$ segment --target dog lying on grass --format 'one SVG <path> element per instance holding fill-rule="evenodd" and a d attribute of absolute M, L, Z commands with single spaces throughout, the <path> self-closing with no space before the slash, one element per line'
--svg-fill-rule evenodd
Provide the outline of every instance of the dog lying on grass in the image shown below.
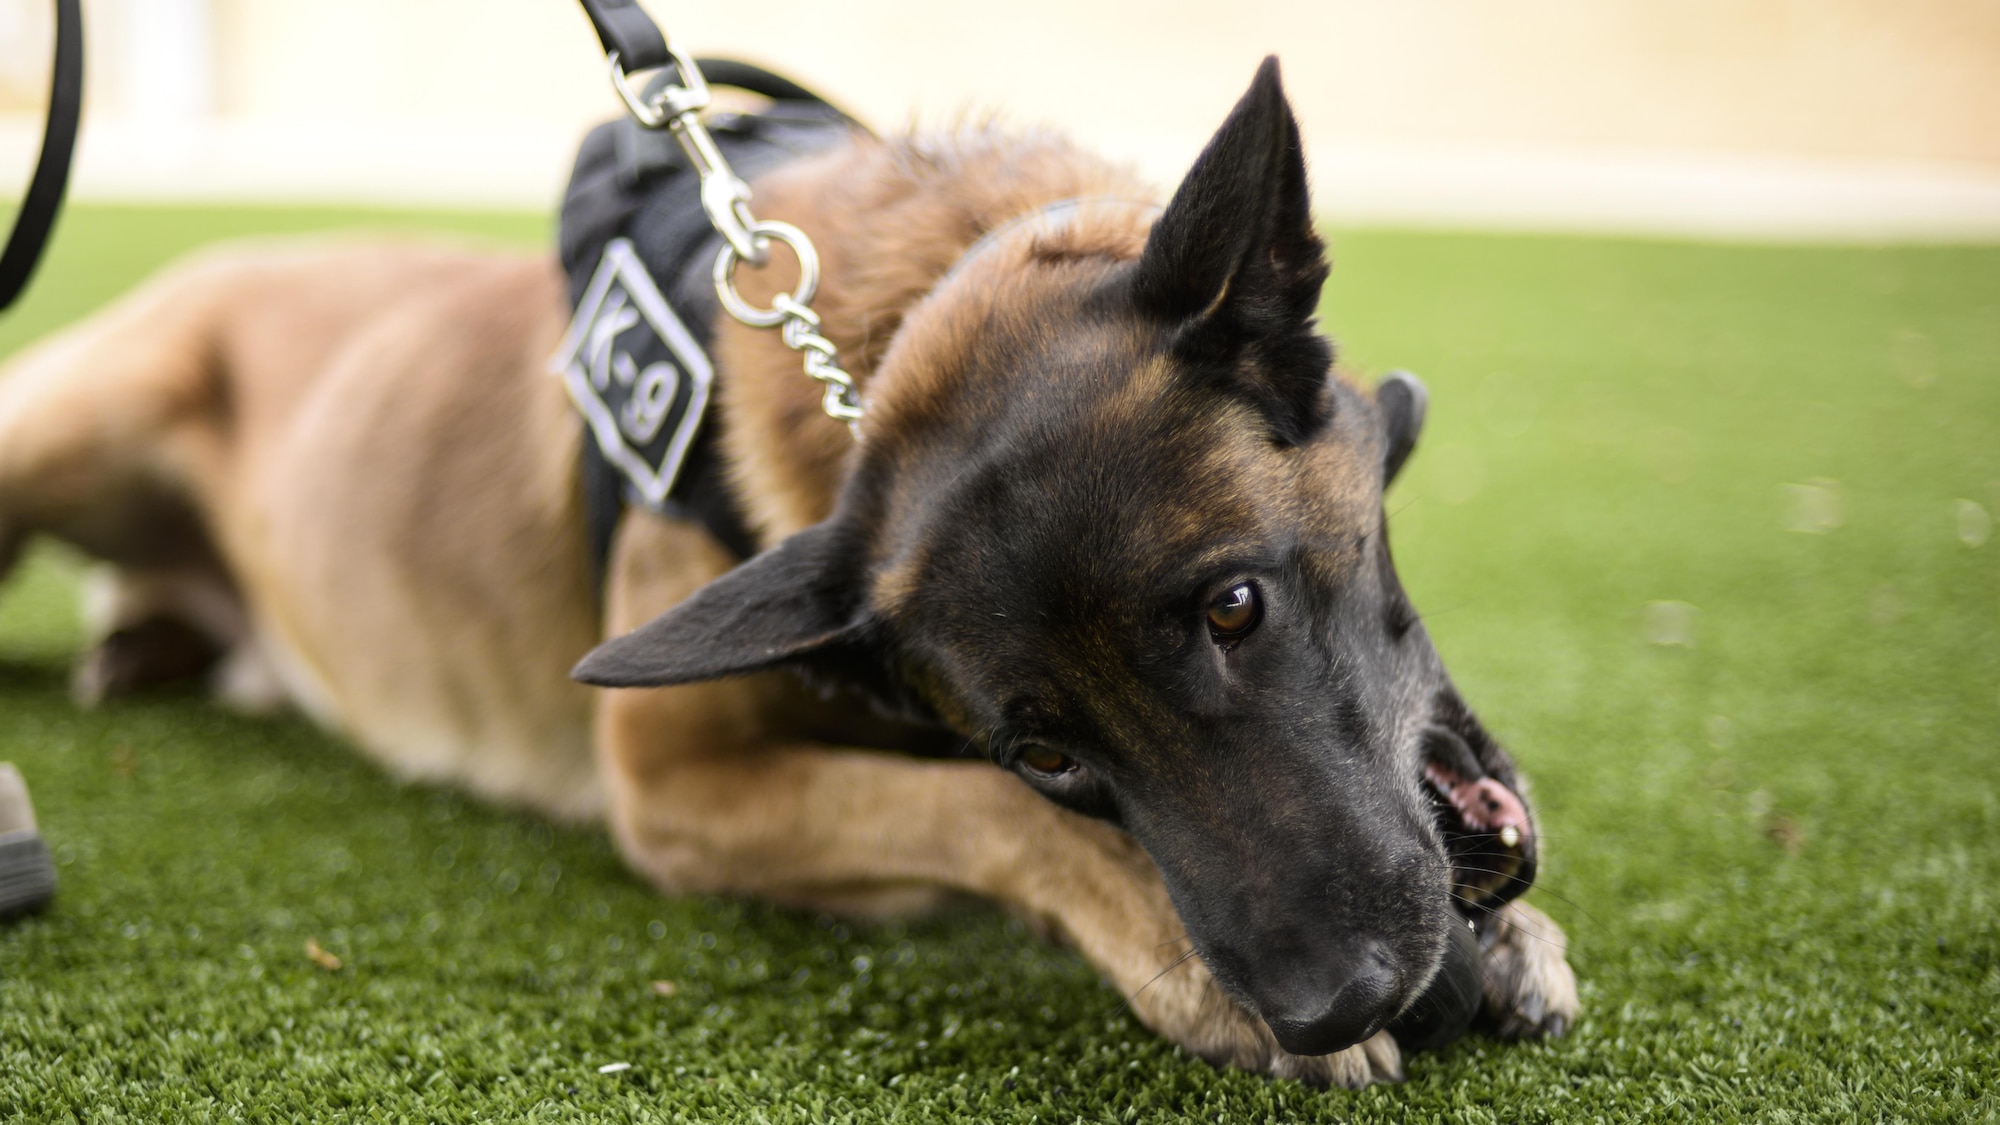
<path fill-rule="evenodd" d="M 1327 268 L 1311 220 L 1299 134 L 1270 60 L 1162 210 L 1122 171 L 1049 136 L 846 142 L 756 179 L 757 211 L 809 230 L 827 265 L 819 312 L 861 383 L 868 410 L 858 441 L 819 413 L 819 392 L 772 333 L 715 323 L 716 414 L 728 476 L 762 552 L 741 561 L 699 523 L 627 510 L 600 580 L 588 549 L 578 478 L 580 424 L 546 365 L 567 321 L 562 279 L 547 259 L 409 245 L 229 249 L 201 256 L 17 360 L 0 383 L 0 572 L 31 533 L 57 535 L 109 564 L 99 642 L 78 673 L 91 698 L 203 671 L 236 704 L 299 706 L 402 775 L 452 783 L 559 817 L 604 819 L 633 869 L 666 891 L 737 893 L 859 914 L 911 911 L 969 892 L 1029 916 L 1090 959 L 1148 1027 L 1215 1063 L 1352 1086 L 1401 1076 L 1400 1024 L 1456 955 L 1503 1035 L 1559 1034 L 1578 1010 L 1561 931 L 1516 897 L 1532 882 L 1537 836 L 1512 763 L 1455 692 L 1391 565 L 1381 494 L 1415 444 L 1426 399 L 1406 375 L 1367 391 L 1338 376 L 1312 318 Z M 787 278 L 744 272 L 745 295 L 765 302 Z M 1057 201 L 1073 201 L 1062 224 L 1034 220 Z"/>

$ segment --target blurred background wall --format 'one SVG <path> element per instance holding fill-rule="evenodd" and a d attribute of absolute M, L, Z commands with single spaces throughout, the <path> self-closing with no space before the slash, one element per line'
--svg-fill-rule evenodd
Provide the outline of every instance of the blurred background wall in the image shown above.
<path fill-rule="evenodd" d="M 1171 185 L 1267 53 L 1279 53 L 1304 127 L 1321 209 L 1338 221 L 1827 237 L 2000 237 L 2000 0 L 1236 0 L 1232 3 L 1017 0 L 997 5 L 908 0 L 763 0 L 757 3 L 651 1 L 648 7 L 680 45 L 698 54 L 737 54 L 799 77 L 880 129 L 999 109 L 1012 121 L 1057 124 Z M 381 202 L 542 208 L 555 199 L 580 132 L 617 111 L 586 19 L 570 0 L 84 0 L 90 53 L 86 121 L 74 190 L 79 198 Z M 50 21 L 48 0 L 0 0 L 0 175 L 25 183 L 46 95 Z"/>

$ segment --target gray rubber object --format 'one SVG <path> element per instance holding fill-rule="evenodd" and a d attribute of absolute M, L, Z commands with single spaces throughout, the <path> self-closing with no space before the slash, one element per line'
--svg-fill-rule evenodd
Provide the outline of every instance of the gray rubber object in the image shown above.
<path fill-rule="evenodd" d="M 1483 970 L 1477 938 L 1469 926 L 1454 925 L 1440 971 L 1424 994 L 1387 1027 L 1404 1051 L 1428 1051 L 1442 1049 L 1465 1034 L 1481 1006 L 1483 994 Z"/>
<path fill-rule="evenodd" d="M 38 832 L 26 786 L 17 769 L 11 763 L 0 763 L 0 919 L 8 919 L 40 909 L 53 898 L 56 888 L 56 872 L 51 854 Z"/>

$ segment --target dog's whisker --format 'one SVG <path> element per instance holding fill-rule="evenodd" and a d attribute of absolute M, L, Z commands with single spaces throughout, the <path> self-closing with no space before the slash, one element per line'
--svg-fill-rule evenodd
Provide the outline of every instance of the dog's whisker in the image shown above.
<path fill-rule="evenodd" d="M 1480 985 L 1453 974 L 1442 977 L 1443 982 L 1449 990 L 1451 998 L 1459 1005 L 1478 998 L 1483 989 Z M 1434 979 L 1433 988 L 1439 982 Z"/>
<path fill-rule="evenodd" d="M 1461 841 L 1490 842 L 1501 840 L 1501 833 L 1495 832 L 1468 833 L 1459 833 L 1456 838 Z M 1524 834 L 1524 838 L 1534 841 L 1537 845 L 1549 843 L 1567 843 L 1568 837 L 1561 836 L 1550 836 L 1537 833 L 1531 836 Z M 1469 855 L 1487 855 L 1512 854 L 1515 849 L 1508 849 L 1504 848 L 1501 852 L 1486 851 L 1465 852 Z"/>
<path fill-rule="evenodd" d="M 1455 891 L 1451 894 L 1452 901 L 1465 910 L 1478 912 L 1484 915 L 1495 917 L 1499 915 L 1500 909 L 1478 900 L 1460 894 Z"/>
<path fill-rule="evenodd" d="M 1195 950 L 1190 947 L 1132 994 L 1128 999 L 1128 1003 L 1134 1002 L 1150 987 L 1171 972 L 1195 956 Z"/>
<path fill-rule="evenodd" d="M 1552 890 L 1538 887 L 1536 892 L 1561 902 L 1575 910 L 1581 917 L 1592 925 L 1600 929 L 1604 929 L 1604 923 L 1591 912 L 1570 898 Z M 1478 911 L 1497 918 L 1503 908 L 1493 906 L 1465 897 L 1454 890 L 1451 894 L 1452 899 L 1465 909 Z"/>
<path fill-rule="evenodd" d="M 1510 871 L 1498 871 L 1498 869 L 1478 869 L 1478 875 L 1487 875 L 1493 879 L 1507 879 L 1513 883 L 1519 883 L 1525 887 L 1540 887 L 1540 883 L 1521 875 L 1515 875 Z M 1512 859 L 1512 855 L 1500 855 L 1500 857 L 1492 857 L 1492 859 Z"/>
<path fill-rule="evenodd" d="M 1526 938 L 1546 945 L 1552 949 L 1565 953 L 1567 952 L 1567 945 L 1556 942 L 1531 929 L 1516 925 L 1512 927 L 1512 932 L 1517 933 Z M 1488 908 L 1475 906 L 1474 909 L 1482 909 L 1497 918 L 1499 911 Z"/>

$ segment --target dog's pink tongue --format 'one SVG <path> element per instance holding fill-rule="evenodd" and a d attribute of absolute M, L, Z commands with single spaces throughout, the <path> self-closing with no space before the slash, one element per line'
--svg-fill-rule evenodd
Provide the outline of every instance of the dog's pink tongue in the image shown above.
<path fill-rule="evenodd" d="M 1490 832 L 1501 833 L 1511 827 L 1524 838 L 1529 831 L 1529 819 L 1524 804 L 1511 790 L 1492 778 L 1483 778 L 1476 781 L 1457 783 L 1451 786 L 1449 798 L 1469 827 Z"/>

